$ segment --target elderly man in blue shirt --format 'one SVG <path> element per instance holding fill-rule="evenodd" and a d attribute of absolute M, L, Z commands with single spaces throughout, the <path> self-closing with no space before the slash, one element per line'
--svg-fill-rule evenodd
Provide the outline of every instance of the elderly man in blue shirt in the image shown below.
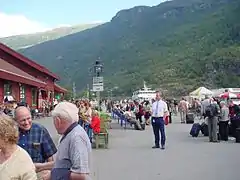
<path fill-rule="evenodd" d="M 46 128 L 39 124 L 32 122 L 32 119 L 31 114 L 28 108 L 23 106 L 20 106 L 15 109 L 15 119 L 18 125 L 19 129 L 19 140 L 18 145 L 27 151 L 31 157 L 34 163 L 41 163 L 53 161 L 53 156 L 57 151 L 56 147 L 49 133 Z"/>

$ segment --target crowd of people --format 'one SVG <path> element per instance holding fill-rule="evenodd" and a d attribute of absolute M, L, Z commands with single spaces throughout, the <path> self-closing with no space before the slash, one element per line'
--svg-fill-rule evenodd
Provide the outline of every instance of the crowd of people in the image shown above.
<path fill-rule="evenodd" d="M 181 119 L 181 123 L 187 123 L 189 111 L 192 111 L 199 120 L 203 120 L 201 124 L 195 121 L 191 130 L 191 134 L 195 126 L 199 128 L 192 133 L 198 133 L 203 125 L 207 128 L 207 132 L 210 142 L 219 142 L 219 140 L 227 141 L 230 134 L 237 138 L 237 130 L 240 126 L 240 107 L 231 101 L 220 101 L 216 99 L 208 97 L 201 101 L 196 99 L 189 104 L 184 97 L 178 103 L 176 100 L 168 101 L 163 100 L 160 92 L 157 92 L 155 99 L 150 102 L 145 100 L 141 101 L 121 100 L 123 101 L 102 101 L 100 105 L 96 107 L 94 102 L 87 100 L 79 100 L 72 102 L 61 102 L 55 105 L 51 113 L 53 119 L 53 123 L 57 131 L 61 136 L 58 143 L 58 150 L 48 131 L 45 127 L 32 121 L 32 114 L 30 108 L 25 104 L 17 103 L 10 106 L 0 106 L 0 179 L 9 180 L 14 179 L 29 180 L 44 179 L 42 180 L 79 179 L 89 180 L 90 167 L 91 145 L 94 135 L 100 133 L 102 122 L 99 113 L 99 109 L 105 113 L 118 112 L 125 116 L 130 124 L 134 124 L 136 129 L 140 130 L 144 130 L 146 125 L 152 125 L 155 141 L 153 148 L 158 148 L 165 149 L 166 138 L 165 131 L 165 126 L 170 120 L 172 113 L 177 115 L 180 111 Z"/>
<path fill-rule="evenodd" d="M 168 110 L 167 114 L 168 122 L 171 122 L 172 116 L 176 115 L 180 115 L 180 123 L 194 123 L 191 134 L 194 133 L 193 136 L 197 137 L 200 131 L 206 136 L 208 136 L 210 142 L 228 141 L 229 137 L 230 136 L 238 138 L 238 128 L 240 128 L 240 105 L 234 104 L 234 100 L 228 99 L 214 98 L 207 96 L 203 99 L 199 99 L 195 98 L 189 102 L 184 96 L 179 102 L 175 99 L 170 100 L 166 100 Z M 156 100 L 155 98 L 150 102 L 145 100 L 141 101 L 123 100 L 117 103 L 114 103 L 113 107 L 126 116 L 127 119 L 130 124 L 134 124 L 135 128 L 139 130 L 144 130 L 142 124 L 150 125 L 150 119 L 153 119 L 153 105 Z"/>
<path fill-rule="evenodd" d="M 52 112 L 53 123 L 57 131 L 61 136 L 57 149 L 47 129 L 41 125 L 32 121 L 31 113 L 29 108 L 25 106 L 15 106 L 13 118 L 9 116 L 2 111 L 0 113 L 0 179 L 7 180 L 17 179 L 26 180 L 35 180 L 39 179 L 46 180 L 74 179 L 85 180 L 89 180 L 91 152 L 91 144 L 88 136 L 86 132 L 82 127 L 78 125 L 79 117 L 79 110 L 75 104 L 68 102 L 60 102 L 54 109 Z"/>
<path fill-rule="evenodd" d="M 224 99 L 221 100 L 216 98 L 212 98 L 207 96 L 201 101 L 197 99 L 194 99 L 192 106 L 192 110 L 193 110 L 200 121 L 200 123 L 196 122 L 194 126 L 196 127 L 196 133 L 200 132 L 199 131 L 200 127 L 208 127 L 201 131 L 209 131 L 204 133 L 205 134 L 209 136 L 209 141 L 212 142 L 219 142 L 219 140 L 228 141 L 228 137 L 231 136 L 238 138 L 237 135 L 237 130 L 240 126 L 240 106 L 236 104 L 235 105 L 231 99 L 228 100 Z M 188 107 L 187 109 L 186 107 L 186 114 L 189 110 Z M 193 136 L 197 136 L 197 134 L 196 135 Z"/>
<path fill-rule="evenodd" d="M 3 112 L 11 117 L 15 116 L 14 115 L 15 108 L 18 106 L 25 106 L 29 108 L 33 119 L 37 118 L 38 117 L 49 117 L 50 115 L 50 113 L 57 104 L 58 102 L 59 101 L 55 100 L 53 105 L 52 106 L 49 102 L 48 104 L 47 102 L 48 106 L 44 105 L 40 108 L 38 109 L 35 107 L 30 107 L 27 103 L 23 102 L 11 101 L 7 101 L 3 103 L 0 103 L 0 111 L 4 111 Z M 46 101 L 42 101 L 45 103 L 42 104 L 46 104 Z"/>
<path fill-rule="evenodd" d="M 100 126 L 101 122 L 98 110 L 94 107 L 93 103 L 92 103 L 88 100 L 78 100 L 74 102 L 78 108 L 79 110 L 78 114 L 79 116 L 79 121 L 78 121 L 81 126 L 85 129 L 89 137 L 90 141 L 91 143 L 93 139 L 93 135 L 96 134 L 100 133 Z"/>
<path fill-rule="evenodd" d="M 123 101 L 113 103 L 113 112 L 118 113 L 120 113 L 125 116 L 128 123 L 133 124 L 136 130 L 145 130 L 145 125 L 152 125 L 155 139 L 155 145 L 151 148 L 158 148 L 165 149 L 165 143 L 166 139 L 165 130 L 165 125 L 168 124 L 169 120 L 171 116 L 169 109 L 170 106 L 168 106 L 167 101 L 164 101 L 161 96 L 161 93 L 157 91 L 156 94 L 156 98 L 151 100 L 151 102 L 148 100 L 137 100 L 139 101 L 133 100 L 135 101 L 129 100 L 121 100 Z M 160 135 L 161 133 L 161 137 L 160 139 Z"/>

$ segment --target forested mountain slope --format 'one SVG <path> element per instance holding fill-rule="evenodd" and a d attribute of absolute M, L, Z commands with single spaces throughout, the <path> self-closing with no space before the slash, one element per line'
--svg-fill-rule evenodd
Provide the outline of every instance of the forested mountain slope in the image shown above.
<path fill-rule="evenodd" d="M 25 55 L 48 67 L 60 75 L 63 79 L 62 83 L 68 86 L 75 80 L 78 90 L 85 88 L 87 83 L 91 83 L 89 76 L 89 68 L 98 57 L 104 62 L 104 76 L 106 80 L 106 88 L 119 87 L 118 93 L 125 94 L 129 94 L 135 89 L 141 87 L 144 80 L 153 87 L 167 89 L 169 94 L 181 94 L 193 89 L 198 86 L 203 85 L 209 87 L 238 87 L 240 83 L 240 0 L 176 0 L 164 2 L 157 6 L 151 7 L 142 6 L 118 12 L 114 18 L 109 22 L 91 29 L 60 38 L 56 40 L 46 42 L 20 51 Z"/>

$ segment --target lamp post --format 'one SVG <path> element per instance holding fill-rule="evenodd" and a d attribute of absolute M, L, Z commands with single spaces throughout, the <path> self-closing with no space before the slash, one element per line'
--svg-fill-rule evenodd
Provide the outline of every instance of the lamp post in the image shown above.
<path fill-rule="evenodd" d="M 96 94 L 98 105 L 100 108 L 100 92 L 103 91 L 103 79 L 102 75 L 103 69 L 103 65 L 100 61 L 99 59 L 95 61 L 94 68 L 93 67 L 94 71 L 93 84 L 93 91 L 97 93 Z"/>

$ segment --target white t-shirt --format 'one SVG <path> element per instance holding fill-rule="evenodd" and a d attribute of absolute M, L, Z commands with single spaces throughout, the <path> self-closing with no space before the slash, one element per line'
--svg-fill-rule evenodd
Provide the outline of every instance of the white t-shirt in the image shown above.
<path fill-rule="evenodd" d="M 152 105 L 152 117 L 163 117 L 166 112 L 168 112 L 168 110 L 167 103 L 165 101 L 161 100 L 157 101 L 155 101 Z"/>

